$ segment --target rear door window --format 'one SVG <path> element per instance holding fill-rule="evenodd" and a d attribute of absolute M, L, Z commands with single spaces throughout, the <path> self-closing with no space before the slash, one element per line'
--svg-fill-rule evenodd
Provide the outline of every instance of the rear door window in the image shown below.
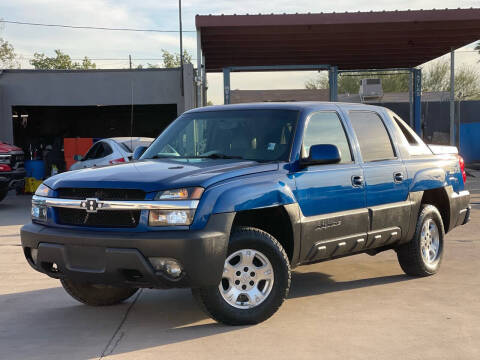
<path fill-rule="evenodd" d="M 108 143 L 104 142 L 101 142 L 101 146 L 98 152 L 95 157 L 96 159 L 103 158 L 113 153 L 113 151 L 111 147 Z"/>
<path fill-rule="evenodd" d="M 390 136 L 381 118 L 377 113 L 370 111 L 349 111 L 349 118 L 356 134 L 359 144 L 361 153 L 364 162 L 378 161 L 395 159 L 396 157 Z"/>
<path fill-rule="evenodd" d="M 97 158 L 97 154 L 101 148 L 101 144 L 102 143 L 98 142 L 91 147 L 85 156 L 86 157 L 82 160 L 90 160 L 95 159 Z"/>
<path fill-rule="evenodd" d="M 389 111 L 391 117 L 399 130 L 400 130 L 401 134 L 400 136 L 404 144 L 410 155 L 431 155 L 432 153 L 428 147 L 412 129 L 397 115 L 393 112 Z"/>

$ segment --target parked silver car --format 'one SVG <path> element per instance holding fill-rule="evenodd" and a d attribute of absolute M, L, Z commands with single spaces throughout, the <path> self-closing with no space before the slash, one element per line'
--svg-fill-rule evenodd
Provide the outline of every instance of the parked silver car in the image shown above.
<path fill-rule="evenodd" d="M 89 149 L 85 156 L 79 155 L 75 155 L 76 162 L 70 168 L 70 170 L 76 170 L 84 168 L 96 167 L 131 161 L 136 148 L 140 146 L 149 146 L 154 139 L 146 137 L 117 137 L 99 140 Z"/>

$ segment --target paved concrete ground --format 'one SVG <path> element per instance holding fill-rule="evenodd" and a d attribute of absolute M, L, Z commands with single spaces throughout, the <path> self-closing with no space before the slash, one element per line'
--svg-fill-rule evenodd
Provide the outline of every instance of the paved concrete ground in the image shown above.
<path fill-rule="evenodd" d="M 238 359 L 449 359 L 480 359 L 480 179 L 469 178 L 469 186 L 473 191 L 473 219 L 471 223 L 447 235 L 445 258 L 441 272 L 430 278 L 409 278 L 403 274 L 392 251 L 374 256 L 362 255 L 300 268 L 294 272 L 290 296 L 276 315 L 265 323 L 251 327 L 230 327 L 217 324 L 205 316 L 195 304 L 188 290 L 153 291 L 143 290 L 126 304 L 105 308 L 93 308 L 78 304 L 65 293 L 57 281 L 35 272 L 26 264 L 19 246 L 19 227 L 29 219 L 29 198 L 10 196 L 0 204 L 0 359 Z"/>

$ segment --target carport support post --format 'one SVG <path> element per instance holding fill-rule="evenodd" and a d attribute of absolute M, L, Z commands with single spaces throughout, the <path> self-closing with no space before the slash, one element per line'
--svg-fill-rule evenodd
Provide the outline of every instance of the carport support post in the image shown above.
<path fill-rule="evenodd" d="M 224 88 L 224 104 L 230 104 L 230 68 L 223 68 L 223 72 Z"/>
<path fill-rule="evenodd" d="M 422 134 L 421 113 L 421 69 L 412 68 L 413 76 L 413 90 L 414 124 L 414 130 L 421 138 Z"/>
<path fill-rule="evenodd" d="M 201 31 L 197 29 L 197 71 L 196 82 L 197 98 L 197 102 L 196 106 L 198 107 L 202 107 L 203 105 L 203 98 L 202 100 L 203 94 L 203 78 L 202 59 L 201 38 Z"/>
<path fill-rule="evenodd" d="M 329 97 L 330 101 L 334 102 L 338 101 L 338 68 L 337 66 L 333 66 L 329 68 Z"/>
<path fill-rule="evenodd" d="M 455 54 L 453 49 L 450 54 L 451 54 L 450 59 L 451 57 L 450 68 L 450 144 L 451 146 L 455 146 L 455 102 L 454 104 L 455 98 L 455 79 L 454 64 Z"/>

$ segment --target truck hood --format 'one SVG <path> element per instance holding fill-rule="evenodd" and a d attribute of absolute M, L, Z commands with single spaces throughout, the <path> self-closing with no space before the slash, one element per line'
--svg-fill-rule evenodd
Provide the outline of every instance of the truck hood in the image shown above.
<path fill-rule="evenodd" d="M 201 186 L 205 188 L 215 183 L 232 178 L 262 172 L 279 170 L 279 163 L 260 163 L 251 161 L 219 159 L 171 159 L 167 160 L 147 160 L 97 168 L 85 169 L 63 173 L 52 177 L 46 180 L 45 184 L 55 190 L 59 188 L 106 188 L 139 189 L 149 192 L 193 186 Z"/>
<path fill-rule="evenodd" d="M 8 153 L 13 152 L 22 151 L 21 149 L 15 146 L 4 143 L 0 141 L 0 153 Z"/>

